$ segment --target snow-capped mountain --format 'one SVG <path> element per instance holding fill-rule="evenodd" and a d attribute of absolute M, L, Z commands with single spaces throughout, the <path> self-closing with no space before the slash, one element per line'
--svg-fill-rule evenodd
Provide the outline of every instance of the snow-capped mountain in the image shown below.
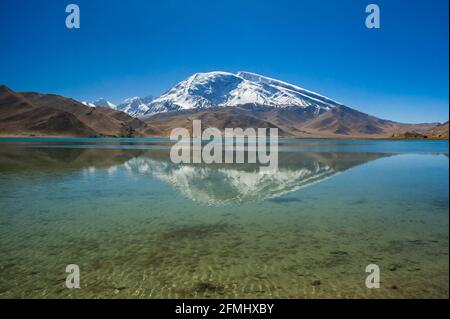
<path fill-rule="evenodd" d="M 118 107 L 116 105 L 103 98 L 101 98 L 91 104 L 95 105 L 97 107 L 103 107 L 115 109 Z"/>
<path fill-rule="evenodd" d="M 85 101 L 81 101 L 81 103 L 87 106 L 92 107 L 96 107 L 93 103 Z"/>
<path fill-rule="evenodd" d="M 150 96 L 144 98 L 136 97 L 128 98 L 122 103 L 117 106 L 117 109 L 126 113 L 127 113 L 132 116 L 140 116 L 146 114 L 146 113 L 149 109 L 150 102 L 151 103 L 154 99 L 154 97 Z"/>
<path fill-rule="evenodd" d="M 292 107 L 299 107 L 307 110 L 310 114 L 318 115 L 341 104 L 333 100 L 295 85 L 249 72 L 232 73 L 215 71 L 217 72 L 197 73 L 182 81 L 158 98 L 150 96 L 144 98 L 138 97 L 129 98 L 117 106 L 103 98 L 92 103 L 82 102 L 86 105 L 93 107 L 110 107 L 127 113 L 132 116 L 138 117 L 173 111 L 194 109 L 203 110 L 213 107 L 228 106 L 234 106 L 250 104 L 279 108 Z"/>
<path fill-rule="evenodd" d="M 147 110 L 143 113 L 135 115 L 149 115 L 158 113 L 189 109 L 204 109 L 217 106 L 234 106 L 246 104 L 252 104 L 270 106 L 277 108 L 290 107 L 312 108 L 318 114 L 341 104 L 321 95 L 294 85 L 274 79 L 248 72 L 239 72 L 235 74 L 226 72 L 210 72 L 208 73 L 197 73 L 191 76 L 187 79 L 179 83 L 167 92 L 147 105 Z"/>
<path fill-rule="evenodd" d="M 100 107 L 116 109 L 117 107 L 116 105 L 103 98 L 101 98 L 93 102 L 85 102 L 87 101 L 80 102 L 87 106 L 92 107 Z"/>

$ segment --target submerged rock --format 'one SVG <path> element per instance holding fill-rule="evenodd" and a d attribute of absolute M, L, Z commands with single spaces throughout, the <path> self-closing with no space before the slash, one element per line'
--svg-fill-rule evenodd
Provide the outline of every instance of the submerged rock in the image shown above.
<path fill-rule="evenodd" d="M 313 286 L 317 286 L 321 285 L 321 281 L 317 279 L 315 280 L 310 284 Z"/>

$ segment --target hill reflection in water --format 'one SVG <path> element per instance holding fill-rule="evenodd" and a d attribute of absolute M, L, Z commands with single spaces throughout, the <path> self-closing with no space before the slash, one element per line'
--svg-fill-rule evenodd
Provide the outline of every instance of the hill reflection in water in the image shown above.
<path fill-rule="evenodd" d="M 383 153 L 310 152 L 279 152 L 279 169 L 275 171 L 260 171 L 259 164 L 174 164 L 170 159 L 168 150 L 87 149 L 77 148 L 36 148 L 10 149 L 6 148 L 0 151 L 0 167 L 3 171 L 14 170 L 46 170 L 59 171 L 63 174 L 70 174 L 80 170 L 92 172 L 98 169 L 108 169 L 112 171 L 123 167 L 131 174 L 147 174 L 168 184 L 185 197 L 199 203 L 211 205 L 220 205 L 228 203 L 239 203 L 266 200 L 274 198 L 324 180 L 336 174 L 344 172 L 353 167 L 390 155 Z"/>
<path fill-rule="evenodd" d="M 258 165 L 177 165 L 171 162 L 167 141 L 154 141 L 81 139 L 27 140 L 4 141 L 0 148 L 0 266 L 0 298 L 325 298 L 448 298 L 448 142 L 323 141 L 290 141 L 280 148 L 278 173 L 260 172 Z M 83 288 L 76 291 L 64 288 L 64 269 L 70 262 L 81 266 Z M 365 266 L 372 262 L 380 266 L 383 280 L 380 289 L 367 289 L 365 282 Z"/>

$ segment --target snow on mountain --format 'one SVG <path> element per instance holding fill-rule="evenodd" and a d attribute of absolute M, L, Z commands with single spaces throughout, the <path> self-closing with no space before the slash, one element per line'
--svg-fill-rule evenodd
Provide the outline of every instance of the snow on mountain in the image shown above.
<path fill-rule="evenodd" d="M 92 107 L 96 107 L 94 104 L 86 101 L 82 101 L 81 103 L 87 106 Z"/>
<path fill-rule="evenodd" d="M 87 106 L 92 107 L 100 107 L 116 109 L 117 106 L 103 98 L 100 98 L 94 102 L 90 102 L 82 101 L 81 103 Z"/>
<path fill-rule="evenodd" d="M 205 109 L 219 106 L 235 106 L 247 104 L 261 105 L 278 108 L 291 107 L 298 107 L 307 109 L 316 115 L 321 113 L 341 104 L 333 100 L 295 85 L 249 72 L 243 72 L 233 73 L 216 71 L 207 73 L 197 73 L 182 81 L 158 98 L 150 96 L 144 98 L 136 97 L 129 98 L 117 106 L 103 99 L 97 101 L 93 103 L 82 102 L 88 106 L 109 107 L 125 112 L 135 117 L 173 111 L 193 109 Z"/>
<path fill-rule="evenodd" d="M 144 98 L 136 97 L 129 98 L 127 99 L 122 103 L 117 106 L 117 109 L 126 113 L 127 113 L 132 116 L 139 116 L 145 114 L 149 109 L 149 104 L 155 99 L 151 96 L 149 96 Z"/>
<path fill-rule="evenodd" d="M 115 109 L 118 107 L 116 105 L 110 102 L 103 98 L 101 98 L 91 104 L 95 105 L 97 107 L 103 107 Z"/>
<path fill-rule="evenodd" d="M 137 115 L 149 115 L 157 113 L 188 109 L 204 109 L 216 106 L 234 106 L 246 104 L 252 104 L 268 106 L 279 108 L 296 106 L 303 108 L 313 108 L 318 113 L 322 112 L 341 104 L 337 102 L 316 93 L 288 83 L 249 72 L 239 72 L 236 74 L 225 72 L 210 72 L 208 73 L 197 73 L 191 76 L 187 79 L 179 83 L 167 92 L 147 105 L 148 108 L 145 113 Z"/>

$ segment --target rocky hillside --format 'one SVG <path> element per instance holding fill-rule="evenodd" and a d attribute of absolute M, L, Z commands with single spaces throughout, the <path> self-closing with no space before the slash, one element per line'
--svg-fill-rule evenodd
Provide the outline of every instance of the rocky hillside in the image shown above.
<path fill-rule="evenodd" d="M 5 86 L 0 86 L 0 135 L 5 136 L 62 136 L 85 137 L 126 137 L 158 135 L 148 124 L 123 112 L 108 108 L 95 108 L 87 106 L 75 100 L 54 94 L 44 94 L 32 92 L 15 92 Z"/>

